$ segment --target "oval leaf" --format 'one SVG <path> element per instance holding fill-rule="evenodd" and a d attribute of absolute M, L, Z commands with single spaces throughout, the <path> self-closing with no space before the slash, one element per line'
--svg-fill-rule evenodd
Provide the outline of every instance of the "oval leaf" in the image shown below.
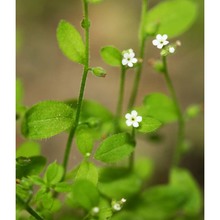
<path fill-rule="evenodd" d="M 111 136 L 105 139 L 100 145 L 95 154 L 95 159 L 105 162 L 110 163 L 119 161 L 131 154 L 131 152 L 133 152 L 135 144 L 131 137 L 128 133 L 120 133 Z"/>
<path fill-rule="evenodd" d="M 177 115 L 175 106 L 172 100 L 167 96 L 161 93 L 153 93 L 149 95 L 148 95 L 145 97 L 143 102 L 144 106 L 141 110 L 142 111 L 141 113 L 147 116 L 150 116 L 162 122 L 162 123 L 166 123 L 171 122 L 177 120 Z"/>
<path fill-rule="evenodd" d="M 140 125 L 137 130 L 140 132 L 145 133 L 151 132 L 154 131 L 159 128 L 162 124 L 160 121 L 154 118 L 150 117 L 144 117 L 146 116 L 142 117 L 142 121 L 141 121 Z"/>
<path fill-rule="evenodd" d="M 112 46 L 105 46 L 107 47 L 103 47 L 100 52 L 101 54 L 102 59 L 108 64 L 112 66 L 121 66 L 122 56 L 121 52 L 116 48 Z"/>
<path fill-rule="evenodd" d="M 82 207 L 87 210 L 91 210 L 93 207 L 98 206 L 99 200 L 99 194 L 98 190 L 93 183 L 87 180 L 77 180 L 73 186 L 73 197 L 76 203 L 80 205 Z"/>
<path fill-rule="evenodd" d="M 25 142 L 20 145 L 16 151 L 16 157 L 22 157 L 20 156 L 27 157 L 28 157 L 40 155 L 41 149 L 39 143 L 34 142 L 30 141 L 26 142 Z"/>
<path fill-rule="evenodd" d="M 57 40 L 60 48 L 66 57 L 73 61 L 78 63 L 83 64 L 85 63 L 85 46 L 82 39 L 80 34 L 79 33 L 75 28 L 75 27 L 71 25 L 71 24 L 64 20 L 61 20 L 58 26 L 57 31 Z"/>
<path fill-rule="evenodd" d="M 23 135 L 27 138 L 34 139 L 41 139 L 50 137 L 60 133 L 68 129 L 72 126 L 74 119 L 74 111 L 72 108 L 65 104 L 61 102 L 55 101 L 46 101 L 39 103 L 30 108 L 25 114 L 22 123 L 22 131 Z"/>
<path fill-rule="evenodd" d="M 197 11 L 197 7 L 195 3 L 191 0 L 168 0 L 170 1 L 165 1 L 160 3 L 150 10 L 147 14 L 145 22 L 146 26 L 145 27 L 146 34 L 150 34 L 151 30 L 152 30 L 152 26 L 158 26 L 157 33 L 162 34 L 167 34 L 169 38 L 178 36 L 180 35 L 189 29 L 195 20 L 196 18 Z"/>

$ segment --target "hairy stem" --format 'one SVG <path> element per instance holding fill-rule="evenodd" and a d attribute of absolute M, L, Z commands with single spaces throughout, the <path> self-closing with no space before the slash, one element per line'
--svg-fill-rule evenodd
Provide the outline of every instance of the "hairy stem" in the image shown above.
<path fill-rule="evenodd" d="M 180 105 L 178 101 L 174 87 L 171 79 L 168 72 L 167 65 L 166 56 L 162 56 L 162 58 L 164 69 L 164 76 L 173 101 L 175 106 L 178 118 L 178 129 L 177 140 L 177 144 L 176 148 L 174 152 L 173 162 L 173 166 L 177 166 L 179 163 L 180 162 L 181 150 L 184 140 L 185 132 L 185 123 L 183 115 L 181 111 Z"/>
<path fill-rule="evenodd" d="M 16 199 L 19 203 L 23 205 L 26 211 L 34 217 L 35 219 L 40 220 L 44 220 L 44 218 L 43 218 L 32 208 L 24 201 L 23 201 L 21 197 L 16 194 Z"/>
<path fill-rule="evenodd" d="M 141 76 L 143 65 L 144 53 L 145 47 L 146 37 L 144 33 L 144 23 L 147 11 L 147 0 L 142 0 L 142 5 L 141 20 L 139 30 L 139 57 L 141 60 L 141 61 L 136 70 L 136 72 L 134 80 L 131 94 L 128 105 L 128 109 L 130 109 L 134 106 L 137 95 L 139 84 Z"/>
<path fill-rule="evenodd" d="M 124 96 L 124 92 L 125 78 L 126 68 L 122 66 L 121 69 L 120 85 L 119 92 L 119 96 L 117 106 L 116 114 L 115 123 L 115 128 L 117 132 L 119 129 L 119 120 L 121 116 L 122 112 L 122 108 Z"/>
<path fill-rule="evenodd" d="M 84 21 L 85 27 L 84 25 L 85 31 L 85 60 L 83 73 L 81 83 L 79 95 L 78 99 L 77 104 L 75 119 L 74 125 L 70 131 L 66 146 L 63 162 L 64 172 L 63 180 L 64 179 L 66 174 L 69 157 L 73 139 L 75 132 L 79 123 L 80 116 L 83 99 L 86 82 L 87 77 L 89 69 L 89 29 L 90 27 L 88 13 L 88 4 L 87 0 L 83 0 L 84 12 Z"/>

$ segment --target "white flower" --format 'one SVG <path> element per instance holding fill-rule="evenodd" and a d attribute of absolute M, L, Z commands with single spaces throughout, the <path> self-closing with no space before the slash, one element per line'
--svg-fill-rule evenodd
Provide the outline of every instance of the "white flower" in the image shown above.
<path fill-rule="evenodd" d="M 119 203 L 115 203 L 113 206 L 113 209 L 116 211 L 120 211 L 121 209 L 121 205 Z"/>
<path fill-rule="evenodd" d="M 169 41 L 167 41 L 168 36 L 165 34 L 163 36 L 160 34 L 159 34 L 155 37 L 157 38 L 152 41 L 153 45 L 157 47 L 159 49 L 163 49 L 161 48 L 169 43 Z"/>
<path fill-rule="evenodd" d="M 100 210 L 99 207 L 95 207 L 92 209 L 92 213 L 95 214 L 99 213 Z"/>
<path fill-rule="evenodd" d="M 135 54 L 132 49 L 130 49 L 128 50 L 123 52 L 123 56 L 122 63 L 125 67 L 126 65 L 130 67 L 133 67 L 134 62 L 135 63 L 137 63 L 138 59 L 137 61 L 137 58 L 135 58 Z"/>
<path fill-rule="evenodd" d="M 126 201 L 125 197 L 124 199 L 123 197 L 121 200 L 122 203 L 125 203 Z"/>
<path fill-rule="evenodd" d="M 142 120 L 142 118 L 140 115 L 139 117 L 137 111 L 133 110 L 132 109 L 131 114 L 129 113 L 128 112 L 125 116 L 126 120 L 127 118 L 126 122 L 127 126 L 131 126 L 131 125 L 136 128 L 139 127 L 139 122 L 143 121 Z"/>
<path fill-rule="evenodd" d="M 175 52 L 175 48 L 174 47 L 170 47 L 169 50 L 170 53 L 174 53 Z"/>

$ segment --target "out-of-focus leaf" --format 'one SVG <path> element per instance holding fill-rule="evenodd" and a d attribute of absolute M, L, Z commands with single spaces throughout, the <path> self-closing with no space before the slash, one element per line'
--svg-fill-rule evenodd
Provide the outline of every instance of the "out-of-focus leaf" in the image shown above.
<path fill-rule="evenodd" d="M 146 133 L 154 131 L 158 129 L 162 124 L 160 121 L 152 117 L 142 116 L 142 122 L 141 120 L 140 125 L 137 129 L 137 131 L 141 132 L 142 133 Z"/>
<path fill-rule="evenodd" d="M 23 143 L 17 148 L 16 153 L 16 157 L 22 157 L 20 156 L 27 157 L 28 157 L 40 155 L 41 150 L 40 145 L 40 144 L 35 142 L 29 141 Z"/>

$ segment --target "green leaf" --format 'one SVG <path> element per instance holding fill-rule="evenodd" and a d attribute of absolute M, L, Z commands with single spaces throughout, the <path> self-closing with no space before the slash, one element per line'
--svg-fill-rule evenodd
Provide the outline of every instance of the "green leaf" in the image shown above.
<path fill-rule="evenodd" d="M 63 176 L 64 171 L 63 167 L 55 162 L 52 163 L 48 166 L 46 171 L 44 177 L 45 182 L 49 184 L 50 185 L 54 185 L 59 182 L 60 182 Z"/>
<path fill-rule="evenodd" d="M 167 96 L 161 93 L 153 93 L 146 96 L 145 97 L 143 102 L 144 106 L 139 110 L 142 111 L 138 114 L 141 115 L 142 113 L 142 117 L 145 116 L 149 116 L 154 118 L 157 119 L 163 123 L 168 123 L 177 120 L 177 115 L 175 106 L 172 100 Z"/>
<path fill-rule="evenodd" d="M 113 198 L 117 200 L 119 200 L 122 198 L 127 198 L 132 196 L 138 192 L 140 190 L 142 183 L 141 179 L 134 173 L 131 173 L 128 169 L 119 167 L 108 167 L 106 168 L 101 168 L 99 174 L 99 180 L 98 187 L 101 193 L 112 199 Z"/>
<path fill-rule="evenodd" d="M 131 212 L 133 211 L 129 211 L 125 210 L 127 211 L 120 211 L 120 212 L 115 214 L 111 219 L 112 220 L 146 220 L 146 219 L 140 216 L 137 216 L 137 213 Z"/>
<path fill-rule="evenodd" d="M 78 170 L 75 178 L 76 180 L 85 179 L 90 181 L 95 185 L 97 184 L 98 180 L 98 171 L 96 167 L 93 163 L 85 161 L 83 161 L 80 165 L 79 169 Z"/>
<path fill-rule="evenodd" d="M 108 64 L 112 66 L 121 66 L 122 56 L 121 52 L 116 48 L 112 46 L 106 46 L 102 48 L 100 52 L 101 54 L 102 59 Z"/>
<path fill-rule="evenodd" d="M 78 148 L 81 153 L 82 153 L 85 157 L 87 153 L 91 153 L 91 152 L 93 148 L 95 139 L 94 136 L 94 131 L 85 124 L 83 125 L 82 123 L 77 129 L 75 136 L 75 141 Z"/>
<path fill-rule="evenodd" d="M 157 220 L 162 220 L 160 219 L 166 220 L 170 219 L 174 216 L 175 216 L 180 212 L 183 205 L 187 199 L 188 195 L 183 190 L 178 187 L 167 185 L 158 185 L 160 186 L 155 186 L 150 188 L 147 190 L 142 194 L 139 207 L 137 207 L 137 212 L 138 214 L 146 219 Z"/>
<path fill-rule="evenodd" d="M 140 121 L 140 125 L 137 129 L 139 132 L 146 133 L 154 131 L 159 128 L 162 124 L 160 121 L 154 118 L 150 117 L 143 116 L 142 119 L 141 123 Z"/>
<path fill-rule="evenodd" d="M 78 180 L 74 183 L 73 188 L 73 198 L 77 204 L 78 204 L 85 209 L 88 210 L 96 206 L 98 206 L 99 200 L 99 193 L 97 189 L 93 183 L 89 181 L 84 179 L 85 180 Z"/>
<path fill-rule="evenodd" d="M 19 178 L 25 177 L 30 175 L 34 175 L 39 174 L 44 167 L 46 163 L 46 158 L 45 158 L 41 156 L 34 156 L 32 157 L 20 157 L 16 158 L 16 178 L 21 179 Z"/>
<path fill-rule="evenodd" d="M 75 28 L 75 27 L 71 25 L 71 24 L 64 20 L 61 20 L 59 23 L 57 30 L 57 40 L 60 48 L 66 57 L 73 61 L 78 63 L 83 64 L 85 63 L 85 46 L 82 39 L 80 34 L 79 33 Z"/>
<path fill-rule="evenodd" d="M 202 208 L 202 199 L 201 192 L 199 186 L 189 171 L 188 171 L 184 169 L 176 168 L 171 171 L 170 181 L 171 185 L 176 186 L 177 186 L 183 190 L 185 191 L 185 192 L 188 196 L 187 202 L 185 203 L 183 207 L 183 211 L 189 215 L 198 215 L 200 212 Z"/>
<path fill-rule="evenodd" d="M 23 105 L 23 101 L 24 91 L 23 85 L 20 79 L 16 79 L 16 110 L 17 108 L 17 107 Z"/>
<path fill-rule="evenodd" d="M 73 125 L 74 119 L 74 112 L 72 108 L 71 108 L 67 105 L 61 102 L 57 101 L 44 101 L 35 105 L 28 110 L 25 114 L 22 123 L 22 132 L 25 137 L 31 139 L 39 139 L 48 138 L 55 135 L 60 133 L 68 129 Z"/>
<path fill-rule="evenodd" d="M 146 34 L 153 34 L 151 33 L 153 29 L 157 29 L 156 33 L 161 34 L 167 34 L 169 38 L 177 37 L 178 36 L 187 31 L 192 25 L 196 18 L 197 12 L 197 6 L 195 2 L 191 0 L 171 0 L 167 1 L 164 1 L 160 3 L 150 10 L 148 11 L 145 22 L 145 28 Z M 152 27 L 155 26 L 155 28 Z"/>
<path fill-rule="evenodd" d="M 91 69 L 92 73 L 96 76 L 99 77 L 105 77 L 106 75 L 106 71 L 101 67 L 95 67 Z"/>
<path fill-rule="evenodd" d="M 111 136 L 105 139 L 100 145 L 95 154 L 94 158 L 103 162 L 110 163 L 119 161 L 130 155 L 133 152 L 135 144 L 131 136 L 127 133 L 120 133 Z"/>
<path fill-rule="evenodd" d="M 16 157 L 22 157 L 20 156 L 27 157 L 28 157 L 40 155 L 41 150 L 40 145 L 40 144 L 35 142 L 29 141 L 22 143 L 16 150 Z"/>
<path fill-rule="evenodd" d="M 54 188 L 55 191 L 58 192 L 71 192 L 72 189 L 72 185 L 68 184 L 70 183 L 64 182 L 59 182 L 59 184 L 58 182 Z"/>

